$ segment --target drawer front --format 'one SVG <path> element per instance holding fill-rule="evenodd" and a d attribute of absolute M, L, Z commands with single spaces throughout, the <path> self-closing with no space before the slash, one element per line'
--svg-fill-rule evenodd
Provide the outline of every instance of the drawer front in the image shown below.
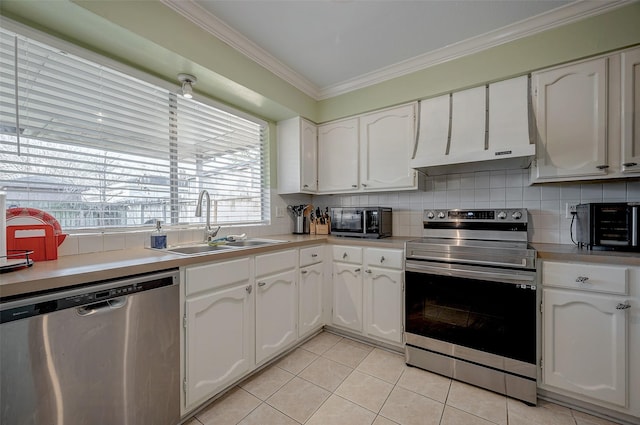
<path fill-rule="evenodd" d="M 313 264 L 319 263 L 323 261 L 323 250 L 324 246 L 313 246 L 315 247 L 304 248 L 300 249 L 300 267 L 302 267 Z"/>
<path fill-rule="evenodd" d="M 392 249 L 366 248 L 365 253 L 365 264 L 372 266 L 389 268 L 401 270 L 403 268 L 404 250 Z"/>
<path fill-rule="evenodd" d="M 358 264 L 362 264 L 363 257 L 362 248 L 356 247 L 336 245 L 332 247 L 333 259 L 335 261 L 347 263 Z"/>
<path fill-rule="evenodd" d="M 249 258 L 243 258 L 241 259 L 187 267 L 185 271 L 185 280 L 186 278 L 185 290 L 187 296 L 197 293 L 225 286 L 244 281 L 248 281 L 249 277 Z"/>
<path fill-rule="evenodd" d="M 297 250 L 288 250 L 267 254 L 259 255 L 255 257 L 256 277 L 268 275 L 292 269 L 296 267 L 298 262 L 297 255 Z"/>
<path fill-rule="evenodd" d="M 598 265 L 582 263 L 565 263 L 544 261 L 542 265 L 542 285 L 566 288 L 625 295 L 628 294 L 628 267 L 608 265 Z"/>

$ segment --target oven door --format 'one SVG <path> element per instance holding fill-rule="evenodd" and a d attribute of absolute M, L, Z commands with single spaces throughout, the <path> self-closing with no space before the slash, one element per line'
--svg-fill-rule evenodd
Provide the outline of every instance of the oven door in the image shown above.
<path fill-rule="evenodd" d="M 405 276 L 405 326 L 407 334 L 413 334 L 532 364 L 536 364 L 536 324 L 537 306 L 536 275 L 534 271 L 516 270 L 423 261 L 407 261 Z"/>

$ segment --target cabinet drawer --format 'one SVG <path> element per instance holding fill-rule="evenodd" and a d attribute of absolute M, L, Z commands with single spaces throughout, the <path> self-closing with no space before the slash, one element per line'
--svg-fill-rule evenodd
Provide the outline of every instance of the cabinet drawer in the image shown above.
<path fill-rule="evenodd" d="M 332 253 L 333 251 L 333 260 L 341 262 L 357 264 L 361 264 L 363 259 L 362 248 L 357 247 L 343 246 L 333 246 Z"/>
<path fill-rule="evenodd" d="M 313 246 L 315 247 L 304 248 L 300 249 L 300 267 L 303 267 L 309 265 L 318 263 L 323 261 L 323 250 L 324 246 Z"/>
<path fill-rule="evenodd" d="M 288 250 L 267 254 L 259 255 L 255 257 L 256 277 L 268 275 L 295 268 L 297 264 L 297 250 Z"/>
<path fill-rule="evenodd" d="M 186 281 L 185 290 L 187 296 L 200 292 L 206 291 L 239 282 L 248 281 L 249 277 L 249 258 L 243 258 L 241 259 L 228 261 L 187 267 L 185 271 L 185 277 Z"/>
<path fill-rule="evenodd" d="M 601 265 L 597 265 L 581 263 L 566 263 L 552 262 L 544 261 L 542 267 L 542 285 L 567 288 L 626 295 L 628 292 L 628 268 L 623 266 Z"/>
<path fill-rule="evenodd" d="M 366 248 L 365 253 L 365 264 L 372 266 L 399 269 L 403 269 L 404 250 L 370 248 Z"/>

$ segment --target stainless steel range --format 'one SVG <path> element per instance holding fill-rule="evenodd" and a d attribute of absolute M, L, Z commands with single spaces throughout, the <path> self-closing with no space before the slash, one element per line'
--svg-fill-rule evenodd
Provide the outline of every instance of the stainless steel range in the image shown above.
<path fill-rule="evenodd" d="M 483 210 L 425 210 L 423 222 L 424 226 L 423 238 L 406 242 L 405 301 L 406 363 L 479 386 L 532 404 L 536 404 L 536 375 L 537 307 L 539 300 L 536 282 L 535 260 L 536 252 L 527 245 L 527 231 L 528 217 L 526 209 Z"/>

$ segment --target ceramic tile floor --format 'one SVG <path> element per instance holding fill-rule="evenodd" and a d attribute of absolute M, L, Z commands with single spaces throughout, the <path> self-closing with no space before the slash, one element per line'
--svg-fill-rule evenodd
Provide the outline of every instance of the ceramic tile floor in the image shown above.
<path fill-rule="evenodd" d="M 220 399 L 215 401 L 185 425 L 294 425 L 298 424 L 319 425 L 529 425 L 610 425 L 614 423 L 541 400 L 537 407 L 530 407 L 518 401 L 406 365 L 402 355 L 386 351 L 326 332 L 322 332 L 276 363 L 239 384 Z"/>

